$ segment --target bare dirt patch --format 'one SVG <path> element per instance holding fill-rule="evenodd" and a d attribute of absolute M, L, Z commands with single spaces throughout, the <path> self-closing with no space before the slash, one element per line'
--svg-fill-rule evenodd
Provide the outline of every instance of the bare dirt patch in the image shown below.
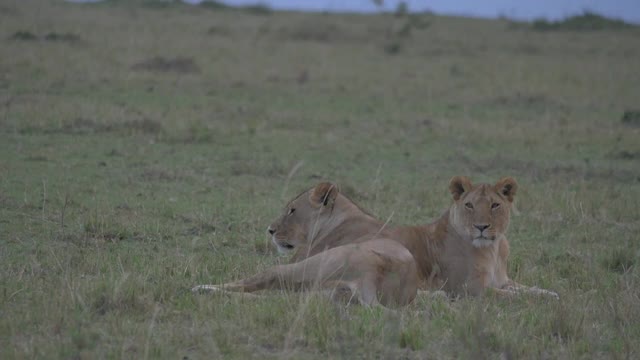
<path fill-rule="evenodd" d="M 633 28 L 634 26 L 621 20 L 609 18 L 598 14 L 586 11 L 583 14 L 572 16 L 562 20 L 550 22 L 544 19 L 540 19 L 536 20 L 531 24 L 530 29 L 537 31 L 588 31 L 611 30 L 624 30 Z"/>
<path fill-rule="evenodd" d="M 621 121 L 624 124 L 629 126 L 640 127 L 640 110 L 625 110 L 623 114 Z"/>
<path fill-rule="evenodd" d="M 345 31 L 335 24 L 323 22 L 319 22 L 309 23 L 307 20 L 293 25 L 288 28 L 283 28 L 278 31 L 281 38 L 297 41 L 333 42 L 341 40 L 348 40 L 349 36 L 345 32 Z"/>
<path fill-rule="evenodd" d="M 142 172 L 141 177 L 144 181 L 155 182 L 171 182 L 180 180 L 185 178 L 183 175 L 176 172 L 177 171 L 168 170 L 163 168 L 155 167 L 151 167 L 146 169 Z"/>
<path fill-rule="evenodd" d="M 42 37 L 31 32 L 26 30 L 17 31 L 7 38 L 9 40 L 16 41 L 33 42 L 42 40 L 48 42 L 53 42 L 75 44 L 79 44 L 83 42 L 82 38 L 78 35 L 70 32 L 64 33 L 50 32 L 46 34 Z"/>
<path fill-rule="evenodd" d="M 207 34 L 210 35 L 216 36 L 227 37 L 232 35 L 232 31 L 228 28 L 223 26 L 217 25 L 212 25 L 214 26 L 210 26 L 207 30 Z"/>
<path fill-rule="evenodd" d="M 608 254 L 609 255 L 602 260 L 602 266 L 606 269 L 612 272 L 622 274 L 629 272 L 635 264 L 636 260 L 633 251 L 628 251 L 617 249 Z"/>
<path fill-rule="evenodd" d="M 516 92 L 515 94 L 511 95 L 495 97 L 484 102 L 484 104 L 491 106 L 528 109 L 539 109 L 566 110 L 567 106 L 559 101 L 542 94 L 531 93 L 533 94 Z"/>
<path fill-rule="evenodd" d="M 190 225 L 183 233 L 184 235 L 199 236 L 211 233 L 215 233 L 217 229 L 215 224 L 210 221 L 195 217 L 183 215 L 179 215 L 179 219 L 183 221 L 186 224 Z"/>
<path fill-rule="evenodd" d="M 45 128 L 33 126 L 29 126 L 21 129 L 19 133 L 26 134 L 36 133 L 51 134 L 68 134 L 81 135 L 88 134 L 111 133 L 142 134 L 160 134 L 163 130 L 163 126 L 157 121 L 147 118 L 136 119 L 114 123 L 108 123 L 99 121 L 95 119 L 83 117 L 78 117 L 60 126 L 53 128 Z"/>
<path fill-rule="evenodd" d="M 51 42 L 79 43 L 83 41 L 82 40 L 81 37 L 75 34 L 71 33 L 62 33 L 50 32 L 45 35 L 43 39 L 46 41 Z"/>
<path fill-rule="evenodd" d="M 18 41 L 35 41 L 39 40 L 38 36 L 37 36 L 29 31 L 26 31 L 22 30 L 20 31 L 16 31 L 15 33 L 8 37 L 9 40 Z"/>
<path fill-rule="evenodd" d="M 12 208 L 15 206 L 15 202 L 9 196 L 4 194 L 1 191 L 0 193 L 0 208 Z"/>
<path fill-rule="evenodd" d="M 624 160 L 635 160 L 640 159 L 640 151 L 630 151 L 624 150 L 622 151 L 616 152 L 611 155 L 611 158 L 615 159 Z"/>
<path fill-rule="evenodd" d="M 132 66 L 132 70 L 139 71 L 162 72 L 171 72 L 181 74 L 198 73 L 200 72 L 200 68 L 195 62 L 193 58 L 182 57 L 178 57 L 171 59 L 160 57 L 154 57 L 137 63 Z"/>

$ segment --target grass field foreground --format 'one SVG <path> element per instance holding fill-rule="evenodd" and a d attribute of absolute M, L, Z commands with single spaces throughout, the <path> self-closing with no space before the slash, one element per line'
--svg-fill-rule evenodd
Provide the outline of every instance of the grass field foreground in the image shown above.
<path fill-rule="evenodd" d="M 578 31 L 551 24 L 540 25 L 418 14 L 412 16 L 281 13 L 258 7 L 240 9 L 118 1 L 85 5 L 54 1 L 1 1 L 0 7 L 0 358 L 282 358 L 636 358 L 640 356 L 640 241 L 640 29 L 629 25 Z M 232 280 L 287 260 L 276 255 L 264 231 L 290 197 L 322 180 L 333 180 L 363 207 L 394 224 L 426 224 L 450 204 L 447 182 L 454 175 L 469 175 L 474 182 L 493 182 L 507 174 L 518 179 L 517 214 L 512 218 L 510 276 L 517 281 L 558 291 L 561 301 L 524 297 L 506 301 L 489 297 L 449 301 L 423 299 L 394 315 L 358 307 L 342 308 L 317 295 L 286 293 L 258 300 L 221 296 L 193 296 L 190 286 Z"/>

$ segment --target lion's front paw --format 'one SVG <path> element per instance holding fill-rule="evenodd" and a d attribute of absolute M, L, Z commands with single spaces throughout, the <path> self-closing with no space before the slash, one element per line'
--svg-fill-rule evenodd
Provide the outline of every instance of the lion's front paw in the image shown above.
<path fill-rule="evenodd" d="M 222 290 L 216 285 L 199 285 L 192 288 L 191 291 L 195 293 L 210 293 Z"/>
<path fill-rule="evenodd" d="M 548 290 L 539 288 L 537 287 L 531 287 L 529 291 L 533 293 L 538 295 L 550 297 L 556 300 L 560 300 L 559 294 L 553 291 Z"/>

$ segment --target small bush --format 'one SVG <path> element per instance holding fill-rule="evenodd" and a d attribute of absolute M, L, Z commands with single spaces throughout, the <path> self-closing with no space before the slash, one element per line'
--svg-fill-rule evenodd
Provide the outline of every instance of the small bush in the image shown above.
<path fill-rule="evenodd" d="M 322 21 L 305 21 L 292 25 L 290 29 L 282 29 L 281 32 L 282 36 L 297 41 L 333 42 L 344 39 L 348 37 L 343 30 L 335 24 Z"/>
<path fill-rule="evenodd" d="M 624 112 L 621 120 L 623 124 L 628 125 L 636 126 L 640 126 L 640 110 L 626 110 Z"/>
<path fill-rule="evenodd" d="M 609 271 L 622 274 L 626 272 L 635 265 L 634 251 L 631 251 L 618 249 L 614 251 L 607 257 L 602 261 L 603 266 Z"/>
<path fill-rule="evenodd" d="M 38 40 L 38 37 L 34 34 L 28 31 L 18 31 L 9 37 L 9 40 L 22 41 L 33 41 Z"/>
<path fill-rule="evenodd" d="M 239 7 L 239 9 L 244 11 L 250 14 L 259 15 L 269 15 L 272 13 L 272 9 L 267 5 L 263 3 L 255 3 L 257 4 L 248 5 Z"/>
<path fill-rule="evenodd" d="M 226 27 L 222 26 L 214 25 L 207 29 L 207 34 L 211 35 L 222 36 L 230 36 L 232 33 L 230 29 Z"/>
<path fill-rule="evenodd" d="M 172 59 L 168 59 L 161 57 L 154 57 L 135 64 L 130 68 L 137 71 L 164 72 L 172 72 L 184 74 L 189 73 L 199 73 L 200 69 L 192 58 L 182 57 L 177 57 Z"/>
<path fill-rule="evenodd" d="M 82 39 L 78 35 L 71 33 L 62 33 L 50 32 L 44 36 L 44 41 L 55 42 L 78 43 L 82 41 Z"/>
<path fill-rule="evenodd" d="M 411 38 L 414 31 L 423 30 L 430 26 L 430 22 L 419 15 L 408 14 L 402 16 L 402 21 L 396 25 L 392 23 L 387 31 L 387 42 L 384 46 L 384 52 L 391 55 L 395 55 L 401 52 L 406 44 L 405 40 Z"/>
<path fill-rule="evenodd" d="M 227 10 L 231 8 L 230 6 L 218 1 L 212 0 L 207 0 L 198 4 L 199 7 L 214 10 Z"/>
<path fill-rule="evenodd" d="M 177 1 L 169 0 L 143 0 L 141 4 L 142 6 L 152 8 L 167 8 L 181 4 Z"/>
<path fill-rule="evenodd" d="M 254 4 L 233 6 L 232 5 L 228 5 L 222 2 L 214 0 L 206 0 L 196 5 L 202 8 L 212 10 L 233 10 L 242 11 L 250 14 L 259 15 L 270 15 L 273 11 L 267 4 L 259 2 Z"/>
<path fill-rule="evenodd" d="M 129 231 L 124 225 L 106 220 L 105 216 L 91 215 L 84 224 L 84 232 L 86 236 L 95 239 L 99 239 L 115 243 L 119 241 L 134 237 L 134 234 Z"/>
<path fill-rule="evenodd" d="M 400 1 L 397 5 L 395 10 L 394 15 L 398 17 L 403 17 L 409 14 L 409 9 L 408 4 L 404 1 Z"/>
<path fill-rule="evenodd" d="M 395 55 L 401 52 L 402 46 L 399 41 L 393 41 L 385 45 L 384 50 L 387 54 L 394 55 Z"/>

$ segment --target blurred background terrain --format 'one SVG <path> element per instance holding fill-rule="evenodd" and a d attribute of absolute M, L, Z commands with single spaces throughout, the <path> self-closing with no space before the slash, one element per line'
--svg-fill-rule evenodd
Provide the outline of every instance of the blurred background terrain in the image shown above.
<path fill-rule="evenodd" d="M 455 358 L 637 357 L 640 353 L 639 263 L 640 197 L 640 30 L 632 20 L 617 20 L 589 12 L 564 18 L 523 22 L 504 17 L 493 20 L 438 15 L 401 6 L 370 14 L 310 13 L 275 10 L 264 4 L 244 4 L 238 8 L 211 1 L 197 5 L 158 1 L 111 1 L 89 4 L 54 1 L 5 1 L 0 2 L 0 358 L 167 358 L 256 357 Z M 518 214 L 512 218 L 510 274 L 516 281 L 559 291 L 560 303 L 525 297 L 511 301 L 467 299 L 450 304 L 441 300 L 423 301 L 393 317 L 359 307 L 342 309 L 319 297 L 286 293 L 255 301 L 217 296 L 193 296 L 187 289 L 199 283 L 217 283 L 253 273 L 286 259 L 277 257 L 264 232 L 289 198 L 322 180 L 333 180 L 363 207 L 394 224 L 425 224 L 450 205 L 447 182 L 454 175 L 469 175 L 474 182 L 493 182 L 507 174 L 519 180 Z"/>
<path fill-rule="evenodd" d="M 599 1 L 595 0 L 545 0 L 531 1 L 487 0 L 480 2 L 469 0 L 431 0 L 427 1 L 421 0 L 349 0 L 345 1 L 329 0 L 310 1 L 306 0 L 273 0 L 260 2 L 274 9 L 281 10 L 321 11 L 336 12 L 357 12 L 368 13 L 384 11 L 395 11 L 402 6 L 414 12 L 432 12 L 442 15 L 459 15 L 490 18 L 505 17 L 515 19 L 532 21 L 537 19 L 558 20 L 584 12 L 593 12 L 608 17 L 621 19 L 636 24 L 640 21 L 640 3 L 634 0 Z M 257 4 L 252 0 L 227 0 L 225 4 L 240 6 Z M 200 4 L 207 0 L 184 0 L 185 3 Z M 80 2 L 90 0 L 74 0 Z"/>

